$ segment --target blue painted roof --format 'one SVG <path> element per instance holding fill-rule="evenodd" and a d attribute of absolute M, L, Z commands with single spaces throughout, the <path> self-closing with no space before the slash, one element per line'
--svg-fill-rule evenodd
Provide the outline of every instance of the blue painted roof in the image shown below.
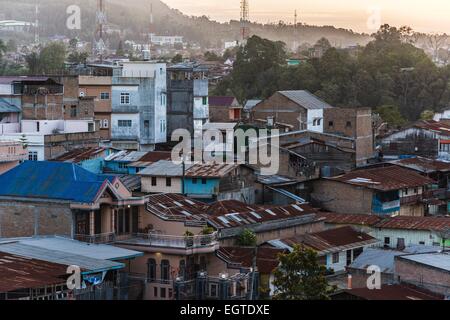
<path fill-rule="evenodd" d="M 62 200 L 80 203 L 92 203 L 101 187 L 106 180 L 113 181 L 115 176 L 98 175 L 87 170 L 75 164 L 59 162 L 49 162 L 45 161 L 39 162 L 27 161 L 0 176 L 0 196 L 4 196 L 47 199 Z"/>

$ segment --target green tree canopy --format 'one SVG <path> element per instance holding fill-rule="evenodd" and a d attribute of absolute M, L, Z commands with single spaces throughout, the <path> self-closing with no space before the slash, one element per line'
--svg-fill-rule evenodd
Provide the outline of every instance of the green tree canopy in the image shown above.
<path fill-rule="evenodd" d="M 326 300 L 330 299 L 330 295 L 335 289 L 329 285 L 325 277 L 326 273 L 326 268 L 318 263 L 317 258 L 317 253 L 310 249 L 296 245 L 291 253 L 279 255 L 280 265 L 274 272 L 275 279 L 273 284 L 276 288 L 274 298 L 280 300 Z"/>
<path fill-rule="evenodd" d="M 256 234 L 252 231 L 248 229 L 246 229 L 242 231 L 237 238 L 236 243 L 240 246 L 251 247 L 255 247 L 257 243 L 257 239 Z"/>

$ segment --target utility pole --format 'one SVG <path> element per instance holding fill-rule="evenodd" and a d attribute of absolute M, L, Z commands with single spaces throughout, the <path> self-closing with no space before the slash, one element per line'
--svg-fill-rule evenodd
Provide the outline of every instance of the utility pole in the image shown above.
<path fill-rule="evenodd" d="M 249 36 L 249 19 L 250 21 L 249 14 L 249 0 L 241 0 L 241 15 L 240 19 L 241 25 L 241 40 L 244 44 L 245 43 Z"/>

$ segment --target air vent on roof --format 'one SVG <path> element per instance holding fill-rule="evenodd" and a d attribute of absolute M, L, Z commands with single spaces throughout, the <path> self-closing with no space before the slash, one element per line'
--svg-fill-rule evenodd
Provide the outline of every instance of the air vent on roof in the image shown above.
<path fill-rule="evenodd" d="M 176 201 L 174 201 L 174 204 L 178 206 L 178 207 L 182 207 L 184 206 L 180 203 Z"/>
<path fill-rule="evenodd" d="M 192 215 L 192 214 L 184 210 L 182 211 L 181 212 L 181 213 L 188 217 L 191 217 Z"/>
<path fill-rule="evenodd" d="M 303 212 L 304 210 L 300 207 L 297 205 L 292 205 L 292 207 L 299 211 Z"/>
<path fill-rule="evenodd" d="M 252 211 L 252 212 L 249 213 L 254 216 L 254 217 L 258 219 L 262 219 L 262 217 L 258 214 L 257 213 Z"/>
<path fill-rule="evenodd" d="M 232 214 L 227 214 L 226 216 L 236 221 L 236 222 L 240 222 L 243 220 L 238 216 L 239 214 L 237 213 L 230 213 Z"/>
<path fill-rule="evenodd" d="M 227 225 L 229 224 L 229 222 L 225 217 L 221 216 L 217 218 L 222 222 Z"/>
<path fill-rule="evenodd" d="M 265 210 L 265 211 L 273 216 L 277 216 L 276 215 L 272 210 L 268 209 Z"/>
<path fill-rule="evenodd" d="M 185 200 L 188 204 L 192 205 L 194 205 L 196 204 L 192 201 L 187 199 Z"/>

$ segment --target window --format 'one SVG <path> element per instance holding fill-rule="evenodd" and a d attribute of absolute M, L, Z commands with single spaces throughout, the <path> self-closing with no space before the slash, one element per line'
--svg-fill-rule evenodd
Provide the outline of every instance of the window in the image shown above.
<path fill-rule="evenodd" d="M 339 263 L 339 252 L 335 252 L 337 253 L 333 253 L 332 256 L 332 263 L 334 264 Z"/>
<path fill-rule="evenodd" d="M 36 152 L 30 151 L 28 155 L 29 162 L 30 161 L 38 161 L 38 153 Z"/>
<path fill-rule="evenodd" d="M 207 179 L 206 178 L 202 178 L 202 184 L 205 185 L 207 184 Z"/>
<path fill-rule="evenodd" d="M 165 120 L 160 120 L 160 132 L 163 133 L 166 131 L 166 124 Z"/>
<path fill-rule="evenodd" d="M 158 287 L 154 287 L 154 297 L 158 297 Z"/>
<path fill-rule="evenodd" d="M 179 267 L 179 277 L 181 277 L 181 278 L 185 279 L 186 264 L 185 260 L 180 260 Z"/>
<path fill-rule="evenodd" d="M 151 185 L 153 186 L 157 186 L 157 178 L 156 177 L 152 177 L 151 180 Z"/>
<path fill-rule="evenodd" d="M 38 133 L 40 130 L 40 123 L 38 120 L 36 123 L 36 129 Z"/>
<path fill-rule="evenodd" d="M 193 184 L 197 184 L 198 180 L 197 178 L 193 178 L 192 181 Z"/>
<path fill-rule="evenodd" d="M 390 245 L 390 237 L 385 237 L 384 240 L 384 244 L 386 245 Z"/>
<path fill-rule="evenodd" d="M 161 263 L 161 280 L 170 280 L 170 265 L 168 260 L 162 260 Z"/>
<path fill-rule="evenodd" d="M 331 127 L 335 126 L 334 125 L 334 122 L 333 121 L 329 121 L 329 122 L 328 126 Z"/>
<path fill-rule="evenodd" d="M 94 123 L 88 123 L 88 131 L 90 132 L 94 132 Z"/>
<path fill-rule="evenodd" d="M 425 241 L 420 241 L 419 244 L 421 245 L 425 245 Z"/>
<path fill-rule="evenodd" d="M 160 297 L 162 298 L 166 298 L 166 288 L 160 288 Z"/>
<path fill-rule="evenodd" d="M 152 281 L 156 279 L 156 260 L 151 258 L 147 260 L 147 279 L 150 281 Z"/>
<path fill-rule="evenodd" d="M 130 93 L 121 93 L 120 96 L 120 104 L 125 105 L 131 104 L 130 103 Z"/>
<path fill-rule="evenodd" d="M 104 129 L 108 129 L 109 127 L 109 120 L 107 119 L 103 119 L 103 127 Z"/>
<path fill-rule="evenodd" d="M 108 100 L 110 99 L 110 95 L 109 92 L 102 92 L 100 95 L 100 99 L 103 100 Z"/>
<path fill-rule="evenodd" d="M 349 121 L 347 121 L 346 124 L 346 128 L 351 128 L 352 126 L 351 122 Z"/>
<path fill-rule="evenodd" d="M 132 120 L 118 120 L 118 126 L 121 127 L 132 127 Z"/>
<path fill-rule="evenodd" d="M 207 105 L 208 103 L 208 97 L 203 97 L 202 99 L 202 103 L 203 105 Z"/>
<path fill-rule="evenodd" d="M 216 284 L 211 283 L 210 286 L 210 296 L 212 297 L 216 297 L 217 299 L 218 295 L 218 285 Z"/>
<path fill-rule="evenodd" d="M 172 185 L 172 181 L 170 177 L 166 178 L 166 185 L 167 187 L 171 187 Z"/>
<path fill-rule="evenodd" d="M 77 107 L 76 105 L 72 105 L 70 111 L 70 115 L 72 118 L 77 117 Z"/>

